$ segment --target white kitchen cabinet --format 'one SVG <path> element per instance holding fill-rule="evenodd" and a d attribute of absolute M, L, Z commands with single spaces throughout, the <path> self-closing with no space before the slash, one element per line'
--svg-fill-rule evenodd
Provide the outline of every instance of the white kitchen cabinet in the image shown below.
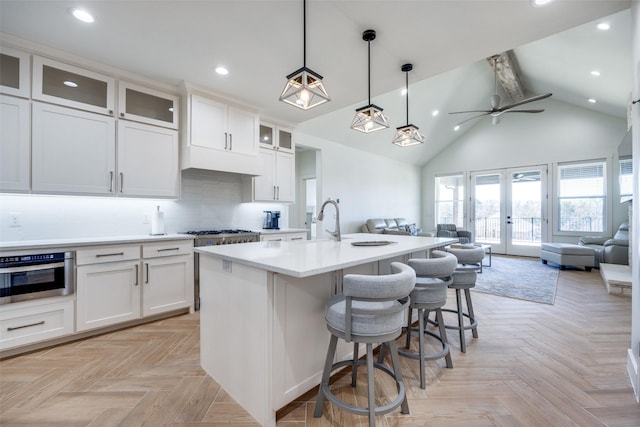
<path fill-rule="evenodd" d="M 131 196 L 170 197 L 175 198 L 179 196 L 179 150 L 178 131 L 119 119 L 118 123 L 117 162 L 117 194 Z"/>
<path fill-rule="evenodd" d="M 281 233 L 260 233 L 260 241 L 291 241 L 306 240 L 307 238 L 306 232 L 285 232 Z"/>
<path fill-rule="evenodd" d="M 2 46 L 0 49 L 0 93 L 6 94 L 19 97 L 29 98 L 30 94 L 30 55 L 25 52 Z"/>
<path fill-rule="evenodd" d="M 32 103 L 32 188 L 34 192 L 62 194 L 85 194 L 104 195 L 114 193 L 116 176 L 115 161 L 115 120 L 111 117 L 43 103 Z"/>
<path fill-rule="evenodd" d="M 295 149 L 294 147 L 291 130 L 267 123 L 260 123 L 259 131 L 260 133 L 259 138 L 260 146 L 263 148 L 289 152 L 289 153 L 293 153 Z"/>
<path fill-rule="evenodd" d="M 32 95 L 33 99 L 66 106 L 106 115 L 114 116 L 115 87 L 115 79 L 111 77 L 47 58 L 33 56 L 33 66 Z"/>
<path fill-rule="evenodd" d="M 189 93 L 185 96 L 186 108 L 186 119 L 185 134 L 182 147 L 182 169 L 195 168 L 255 175 L 260 173 L 260 162 L 258 156 L 258 133 L 259 119 L 256 113 L 233 106 L 209 97 L 194 93 Z"/>
<path fill-rule="evenodd" d="M 5 305 L 0 312 L 0 351 L 35 343 L 72 334 L 74 333 L 74 302 L 73 297 L 58 297 Z"/>
<path fill-rule="evenodd" d="M 262 175 L 251 178 L 245 178 L 243 181 L 243 201 L 264 201 L 293 202 L 295 199 L 294 188 L 295 190 L 295 154 L 269 149 L 260 148 L 260 157 L 263 169 Z"/>
<path fill-rule="evenodd" d="M 31 163 L 30 154 L 30 104 L 28 100 L 2 95 L 0 101 L 0 191 L 18 191 L 25 192 L 29 190 L 30 184 L 30 167 Z"/>
<path fill-rule="evenodd" d="M 174 129 L 178 129 L 179 107 L 179 97 L 174 95 L 158 91 L 124 81 L 118 81 L 119 92 L 118 101 L 118 118 L 135 121 L 163 127 L 166 127 Z"/>

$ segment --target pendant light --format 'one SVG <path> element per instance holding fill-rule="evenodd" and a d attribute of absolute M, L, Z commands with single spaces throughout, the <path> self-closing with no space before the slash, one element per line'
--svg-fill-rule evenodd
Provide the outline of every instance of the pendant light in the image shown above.
<path fill-rule="evenodd" d="M 287 76 L 287 82 L 279 100 L 304 110 L 307 110 L 330 100 L 322 82 L 322 76 L 306 67 L 306 0 L 303 0 L 303 67 L 295 71 Z"/>
<path fill-rule="evenodd" d="M 383 109 L 371 103 L 371 89 L 370 78 L 371 74 L 370 59 L 370 42 L 376 38 L 376 31 L 370 29 L 364 31 L 362 36 L 363 40 L 367 42 L 368 46 L 368 105 L 360 108 L 356 109 L 356 113 L 350 128 L 364 133 L 368 133 L 387 128 L 389 127 L 387 118 L 383 113 Z"/>
<path fill-rule="evenodd" d="M 408 73 L 413 68 L 412 64 L 405 64 L 400 68 L 406 74 L 406 117 L 407 125 L 397 128 L 397 132 L 392 141 L 393 144 L 403 147 L 424 143 L 424 136 L 420 134 L 418 127 L 411 124 L 409 124 L 409 103 L 408 80 Z"/>

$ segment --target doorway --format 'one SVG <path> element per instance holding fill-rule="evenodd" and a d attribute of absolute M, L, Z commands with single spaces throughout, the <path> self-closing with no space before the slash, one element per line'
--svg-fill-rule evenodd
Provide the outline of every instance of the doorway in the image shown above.
<path fill-rule="evenodd" d="M 317 211 L 319 204 L 319 198 L 321 194 L 321 151 L 315 148 L 309 147 L 296 143 L 296 199 L 294 204 L 290 205 L 290 227 L 304 229 L 307 231 L 307 239 L 315 239 L 318 234 L 318 224 L 316 220 Z"/>
<path fill-rule="evenodd" d="M 547 227 L 547 165 L 504 169 L 470 173 L 471 187 L 472 212 L 469 216 L 476 243 L 491 244 L 493 253 L 521 256 L 539 256 L 540 246 Z"/>

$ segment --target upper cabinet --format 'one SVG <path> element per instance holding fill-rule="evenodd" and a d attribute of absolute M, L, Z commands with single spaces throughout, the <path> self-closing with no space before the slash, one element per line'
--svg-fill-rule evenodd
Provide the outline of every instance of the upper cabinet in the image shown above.
<path fill-rule="evenodd" d="M 28 53 L 5 47 L 0 47 L 0 93 L 26 98 L 29 98 L 30 94 L 29 76 L 30 70 L 30 56 Z"/>
<path fill-rule="evenodd" d="M 30 107 L 28 99 L 22 99 L 10 96 L 0 95 L 0 191 L 12 191 L 25 192 L 29 190 L 30 178 Z"/>
<path fill-rule="evenodd" d="M 260 146 L 263 148 L 270 148 L 275 150 L 284 151 L 292 153 L 294 152 L 294 148 L 292 136 L 292 131 L 288 129 L 279 127 L 268 123 L 260 123 L 259 133 L 260 132 L 259 138 Z"/>
<path fill-rule="evenodd" d="M 123 81 L 119 81 L 118 114 L 119 118 L 175 129 L 178 129 L 179 107 L 179 97 L 150 89 Z"/>
<path fill-rule="evenodd" d="M 259 118 L 257 114 L 251 111 L 237 107 L 201 94 L 188 92 L 185 96 L 186 114 L 182 146 L 182 169 L 194 168 L 238 173 L 250 175 L 257 175 L 261 173 L 261 168 L 259 156 L 258 135 Z"/>
<path fill-rule="evenodd" d="M 33 56 L 33 66 L 32 97 L 34 99 L 110 116 L 114 116 L 115 79 L 107 76 L 43 57 Z"/>

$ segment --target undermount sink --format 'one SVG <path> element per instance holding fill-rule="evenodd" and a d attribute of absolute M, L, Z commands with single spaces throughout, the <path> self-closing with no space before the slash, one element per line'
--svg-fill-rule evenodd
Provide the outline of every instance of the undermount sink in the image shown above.
<path fill-rule="evenodd" d="M 356 241 L 351 243 L 352 246 L 383 246 L 394 243 L 396 243 L 392 241 Z"/>

